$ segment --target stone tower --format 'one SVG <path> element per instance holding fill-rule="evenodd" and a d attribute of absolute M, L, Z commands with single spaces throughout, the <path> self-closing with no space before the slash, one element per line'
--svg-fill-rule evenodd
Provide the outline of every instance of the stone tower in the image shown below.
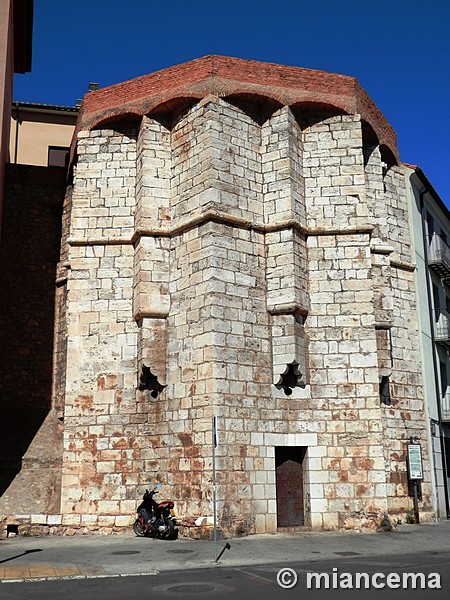
<path fill-rule="evenodd" d="M 59 272 L 54 401 L 65 426 L 61 500 L 62 523 L 95 527 L 130 525 L 139 495 L 155 481 L 161 481 L 182 515 L 212 515 L 212 416 L 218 417 L 217 492 L 219 524 L 226 534 L 272 532 L 281 526 L 307 525 L 315 529 L 378 527 L 384 514 L 401 515 L 411 510 L 406 474 L 406 444 L 409 437 L 425 438 L 412 256 L 403 170 L 399 163 L 394 131 L 354 78 L 316 71 L 216 56 L 209 56 L 86 95 L 73 148 L 73 181 L 66 198 L 62 254 Z M 426 453 L 422 512 L 430 511 L 429 467 Z"/>

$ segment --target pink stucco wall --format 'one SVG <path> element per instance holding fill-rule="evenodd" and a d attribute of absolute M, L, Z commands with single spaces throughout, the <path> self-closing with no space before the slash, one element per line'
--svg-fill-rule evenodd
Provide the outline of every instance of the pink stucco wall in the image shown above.
<path fill-rule="evenodd" d="M 12 96 L 13 70 L 13 57 L 12 53 L 13 43 L 13 37 L 12 4 L 11 0 L 0 0 L 0 128 L 1 134 L 0 157 L 0 236 L 1 234 L 1 221 L 3 200 L 5 164 L 8 158 L 9 136 Z"/>

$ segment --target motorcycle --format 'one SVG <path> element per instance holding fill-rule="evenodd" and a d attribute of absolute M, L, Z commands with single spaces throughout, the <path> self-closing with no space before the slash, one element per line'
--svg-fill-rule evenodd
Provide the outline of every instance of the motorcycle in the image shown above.
<path fill-rule="evenodd" d="M 154 500 L 154 496 L 162 486 L 160 482 L 150 491 L 146 490 L 141 503 L 137 509 L 137 518 L 133 525 L 133 529 L 136 535 L 140 537 L 148 536 L 158 537 L 165 539 L 175 538 L 177 533 L 175 529 L 176 523 L 174 508 L 174 504 L 172 500 L 168 500 L 158 503 Z"/>

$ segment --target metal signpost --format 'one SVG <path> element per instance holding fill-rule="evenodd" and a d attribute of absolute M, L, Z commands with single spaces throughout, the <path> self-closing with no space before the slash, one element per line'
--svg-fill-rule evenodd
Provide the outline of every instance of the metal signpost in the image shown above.
<path fill-rule="evenodd" d="M 216 461 L 215 450 L 218 444 L 217 429 L 217 417 L 213 416 L 212 419 L 212 445 L 213 479 L 213 499 L 214 521 L 214 562 L 217 562 L 217 517 L 216 494 Z"/>
<path fill-rule="evenodd" d="M 421 446 L 418 440 L 411 439 L 408 443 L 408 477 L 412 484 L 413 488 L 414 515 L 416 524 L 420 523 L 418 500 L 418 494 L 420 483 L 423 479 L 423 472 L 422 459 Z"/>

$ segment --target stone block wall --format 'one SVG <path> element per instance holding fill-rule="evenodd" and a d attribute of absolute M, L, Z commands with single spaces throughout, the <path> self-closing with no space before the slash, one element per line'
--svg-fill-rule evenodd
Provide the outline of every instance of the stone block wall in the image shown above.
<path fill-rule="evenodd" d="M 344 226 L 366 226 L 368 219 L 368 208 L 366 199 L 364 166 L 363 162 L 361 121 L 359 115 L 345 115 L 311 123 L 305 122 L 302 136 L 303 142 L 304 172 L 306 196 L 305 200 L 308 218 L 308 226 L 313 228 Z"/>
<path fill-rule="evenodd" d="M 163 495 L 172 497 L 181 517 L 209 516 L 213 513 L 212 416 L 217 417 L 219 443 L 216 453 L 218 521 L 224 535 L 276 531 L 279 523 L 279 458 L 286 450 L 302 462 L 302 520 L 313 529 L 377 528 L 384 514 L 403 515 L 412 509 L 406 478 L 406 443 L 414 435 L 423 441 L 425 476 L 421 509 L 426 519 L 431 516 L 428 462 L 418 348 L 414 279 L 404 178 L 396 162 L 395 135 L 348 78 L 298 73 L 309 85 L 303 91 L 289 68 L 280 80 L 278 70 L 267 64 L 262 72 L 273 84 L 270 95 L 246 68 L 239 89 L 229 73 L 185 90 L 186 97 L 168 102 L 160 79 L 154 81 L 162 108 L 153 110 L 153 99 L 142 104 L 135 84 L 128 86 L 135 108 L 125 111 L 121 85 L 88 95 L 78 129 L 72 178 L 64 205 L 61 255 L 56 270 L 56 319 L 51 408 L 62 445 L 61 494 L 50 518 L 37 506 L 35 522 L 54 531 L 74 532 L 129 527 L 143 491 L 157 481 L 164 483 Z M 24 512 L 24 522 L 33 526 L 33 517 Z M 338 84 L 331 96 L 326 81 Z"/>
<path fill-rule="evenodd" d="M 64 444 L 62 486 L 62 513 L 74 514 L 128 515 L 133 513 L 135 505 L 136 473 L 142 473 L 139 431 L 146 410 L 136 393 L 138 328 L 133 317 L 133 285 L 135 252 L 130 238 L 134 230 L 136 155 L 136 130 L 128 130 L 105 135 L 100 131 L 79 134 L 79 154 L 70 206 L 69 235 L 62 256 L 67 260 L 68 274 L 63 322 L 67 328 L 64 417 Z"/>
<path fill-rule="evenodd" d="M 280 448 L 298 449 L 303 458 L 304 524 L 316 529 L 376 528 L 385 513 L 403 514 L 413 507 L 405 486 L 405 447 L 410 436 L 425 438 L 411 254 L 404 187 L 400 170 L 394 164 L 385 169 L 382 149 L 369 140 L 360 114 L 337 114 L 320 107 L 321 115 L 299 117 L 302 111 L 276 105 L 262 118 L 214 94 L 207 95 L 173 119 L 151 114 L 130 122 L 79 132 L 73 190 L 65 215 L 71 226 L 60 264 L 67 269 L 67 283 L 61 282 L 61 326 L 67 327 L 67 365 L 60 379 L 65 386 L 62 514 L 77 515 L 95 527 L 113 517 L 129 525 L 139 496 L 156 480 L 165 483 L 164 494 L 174 498 L 180 515 L 212 515 L 212 416 L 218 418 L 217 489 L 219 523 L 225 534 L 277 531 L 277 454 Z M 423 509 L 430 514 L 427 461 Z M 387 377 L 390 391 L 389 406 L 379 392 Z"/>
<path fill-rule="evenodd" d="M 310 376 L 312 401 L 317 407 L 315 414 L 322 426 L 318 442 L 328 450 L 322 461 L 322 471 L 328 472 L 328 477 L 314 488 L 320 508 L 314 516 L 314 502 L 312 502 L 313 523 L 335 527 L 347 525 L 347 519 L 358 518 L 370 521 L 374 515 L 387 510 L 385 491 L 377 484 L 385 481 L 381 416 L 378 389 L 378 364 L 373 309 L 373 292 L 367 285 L 370 275 L 370 240 L 367 234 L 313 236 L 309 240 L 308 257 L 319 266 L 314 270 L 310 268 L 310 286 L 311 312 L 306 320 L 310 343 Z"/>

